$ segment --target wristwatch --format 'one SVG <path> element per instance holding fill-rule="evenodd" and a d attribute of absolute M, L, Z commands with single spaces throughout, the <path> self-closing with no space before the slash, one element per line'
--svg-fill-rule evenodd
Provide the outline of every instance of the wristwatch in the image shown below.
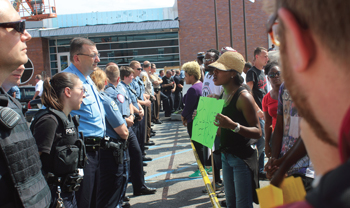
<path fill-rule="evenodd" d="M 238 122 L 237 125 L 235 129 L 231 129 L 233 132 L 238 133 L 240 130 L 240 125 Z"/>

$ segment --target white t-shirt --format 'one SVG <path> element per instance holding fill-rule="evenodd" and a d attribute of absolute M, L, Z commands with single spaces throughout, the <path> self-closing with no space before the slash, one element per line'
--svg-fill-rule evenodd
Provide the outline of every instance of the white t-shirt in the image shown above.
<path fill-rule="evenodd" d="M 41 80 L 39 80 L 36 85 L 35 87 L 35 91 L 39 91 L 38 97 L 39 96 L 41 96 L 43 91 L 43 81 Z"/>
<path fill-rule="evenodd" d="M 207 97 L 210 94 L 222 95 L 221 94 L 223 90 L 223 87 L 221 86 L 216 86 L 213 81 L 213 75 L 209 75 L 209 73 L 207 73 L 204 77 L 202 88 L 202 95 L 203 97 Z"/>
<path fill-rule="evenodd" d="M 244 79 L 243 84 L 246 84 L 246 73 L 242 72 L 241 75 L 243 78 Z"/>

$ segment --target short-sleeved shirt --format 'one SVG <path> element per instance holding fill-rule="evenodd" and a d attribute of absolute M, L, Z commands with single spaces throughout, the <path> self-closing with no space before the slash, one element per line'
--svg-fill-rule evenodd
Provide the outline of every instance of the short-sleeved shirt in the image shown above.
<path fill-rule="evenodd" d="M 130 115 L 130 106 L 131 100 L 128 95 L 124 91 L 120 89 L 120 82 L 116 87 L 111 84 L 109 84 L 106 86 L 105 93 L 116 102 L 121 113 L 123 117 L 123 118 L 131 116 Z"/>
<path fill-rule="evenodd" d="M 175 93 L 178 93 L 182 91 L 182 88 L 176 86 L 179 84 L 180 84 L 181 79 L 179 75 L 175 75 L 174 77 L 174 81 L 176 85 Z"/>
<path fill-rule="evenodd" d="M 297 140 L 300 139 L 299 117 L 298 112 L 288 91 L 285 87 L 283 83 L 280 87 L 279 93 L 278 104 L 277 114 L 283 116 L 283 123 L 284 121 L 283 132 L 282 145 L 279 157 L 282 157 L 286 152 L 290 150 Z M 305 174 L 310 171 L 311 162 L 308 156 L 305 156 L 295 163 L 288 171 L 288 176 L 296 173 Z"/>
<path fill-rule="evenodd" d="M 159 77 L 158 76 L 154 74 L 150 74 L 149 76 L 150 80 L 152 83 L 159 80 Z M 157 85 L 153 84 L 154 89 L 160 89 L 161 85 L 160 87 L 160 84 Z"/>
<path fill-rule="evenodd" d="M 120 139 L 120 137 L 114 129 L 124 124 L 127 126 L 127 124 L 120 111 L 118 106 L 117 102 L 112 99 L 106 94 L 103 92 L 101 92 L 102 97 L 102 101 L 106 114 L 105 113 L 106 121 L 106 135 L 112 138 L 116 139 Z"/>
<path fill-rule="evenodd" d="M 263 70 L 259 70 L 254 65 L 252 68 L 248 70 L 246 77 L 246 81 L 247 83 L 251 81 L 253 81 L 253 88 L 252 90 L 254 99 L 261 110 L 262 106 L 262 100 L 265 95 L 266 95 L 267 91 L 267 81 L 264 73 Z"/>
<path fill-rule="evenodd" d="M 148 73 L 149 72 L 143 71 L 140 73 L 140 77 L 143 82 L 144 82 L 145 88 L 145 93 L 149 95 L 152 95 L 153 86 L 152 83 L 149 78 Z"/>
<path fill-rule="evenodd" d="M 211 94 L 221 95 L 222 90 L 223 90 L 222 86 L 216 86 L 213 81 L 213 75 L 209 75 L 209 73 L 207 73 L 204 77 L 203 85 L 202 90 L 202 96 L 205 97 L 206 97 Z"/>
<path fill-rule="evenodd" d="M 123 92 L 125 90 L 127 95 L 129 96 L 133 105 L 138 109 L 139 109 L 139 108 L 136 95 L 134 92 L 131 91 L 134 89 L 131 89 L 130 85 L 125 84 L 122 80 L 120 83 L 122 85 L 123 89 L 122 88 Z"/>
<path fill-rule="evenodd" d="M 20 91 L 18 86 L 14 86 L 7 92 L 11 97 L 15 91 L 16 94 L 16 99 L 20 99 L 21 98 Z"/>
<path fill-rule="evenodd" d="M 104 137 L 106 125 L 105 124 L 105 113 L 99 92 L 98 92 L 97 88 L 89 76 L 85 78 L 85 76 L 72 64 L 62 72 L 68 72 L 77 75 L 82 82 L 86 90 L 85 95 L 86 96 L 83 101 L 79 110 L 74 110 L 71 112 L 72 116 L 76 115 L 80 115 L 80 120 L 79 131 L 83 132 L 85 137 Z"/>
<path fill-rule="evenodd" d="M 164 87 L 164 84 L 171 84 L 169 83 L 173 82 L 175 83 L 173 78 L 172 77 L 168 78 L 169 77 L 165 76 L 162 78 L 163 82 L 162 85 L 163 83 L 162 87 L 164 91 L 170 90 L 174 88 L 173 84 L 172 86 L 170 86 Z"/>
<path fill-rule="evenodd" d="M 141 79 L 140 77 L 135 77 L 132 81 L 130 85 L 130 87 L 136 91 L 137 97 L 139 99 L 144 100 L 143 94 L 145 94 L 145 88 L 144 84 Z"/>
<path fill-rule="evenodd" d="M 38 96 L 41 96 L 43 91 L 43 82 L 44 81 L 40 80 L 36 83 L 35 89 L 36 93 L 38 90 L 39 92 Z"/>
<path fill-rule="evenodd" d="M 268 112 L 268 113 L 272 118 L 272 126 L 274 130 L 276 124 L 277 114 L 278 100 L 273 99 L 271 96 L 270 92 L 268 92 L 264 97 L 262 103 L 262 108 L 264 112 Z"/>

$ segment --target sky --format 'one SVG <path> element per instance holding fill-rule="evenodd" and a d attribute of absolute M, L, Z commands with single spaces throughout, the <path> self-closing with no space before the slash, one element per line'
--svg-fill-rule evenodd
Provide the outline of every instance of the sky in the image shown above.
<path fill-rule="evenodd" d="M 173 7 L 175 0 L 56 0 L 56 7 L 57 15 L 66 14 L 86 13 L 111 11 L 128 10 L 143 9 L 154 8 Z"/>

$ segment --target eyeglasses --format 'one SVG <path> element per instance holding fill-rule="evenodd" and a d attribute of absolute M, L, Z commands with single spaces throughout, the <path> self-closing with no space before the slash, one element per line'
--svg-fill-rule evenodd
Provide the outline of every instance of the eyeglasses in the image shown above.
<path fill-rule="evenodd" d="M 141 71 L 143 69 L 141 68 L 137 68 L 137 70 Z"/>
<path fill-rule="evenodd" d="M 7 28 L 12 28 L 18 32 L 23 34 L 25 30 L 25 20 L 19 20 L 21 21 L 11 22 L 0 23 L 0 27 Z"/>
<path fill-rule="evenodd" d="M 211 59 L 204 59 L 204 62 L 215 62 L 215 60 Z"/>
<path fill-rule="evenodd" d="M 96 54 L 78 54 L 76 55 L 81 55 L 88 56 L 94 59 L 96 59 L 96 57 L 100 57 L 100 54 L 98 53 Z"/>
<path fill-rule="evenodd" d="M 278 75 L 280 78 L 280 71 L 276 71 L 278 72 L 272 72 L 268 74 L 269 79 L 270 78 L 274 78 Z"/>
<path fill-rule="evenodd" d="M 82 93 L 85 93 L 83 94 L 87 93 L 87 89 L 83 86 L 82 88 L 74 88 L 76 89 L 80 89 Z"/>
<path fill-rule="evenodd" d="M 279 46 L 280 45 L 279 36 L 277 32 L 278 30 L 278 21 L 277 23 L 278 14 L 276 13 L 270 16 L 267 23 L 267 33 L 270 35 L 271 39 L 275 46 Z"/>

